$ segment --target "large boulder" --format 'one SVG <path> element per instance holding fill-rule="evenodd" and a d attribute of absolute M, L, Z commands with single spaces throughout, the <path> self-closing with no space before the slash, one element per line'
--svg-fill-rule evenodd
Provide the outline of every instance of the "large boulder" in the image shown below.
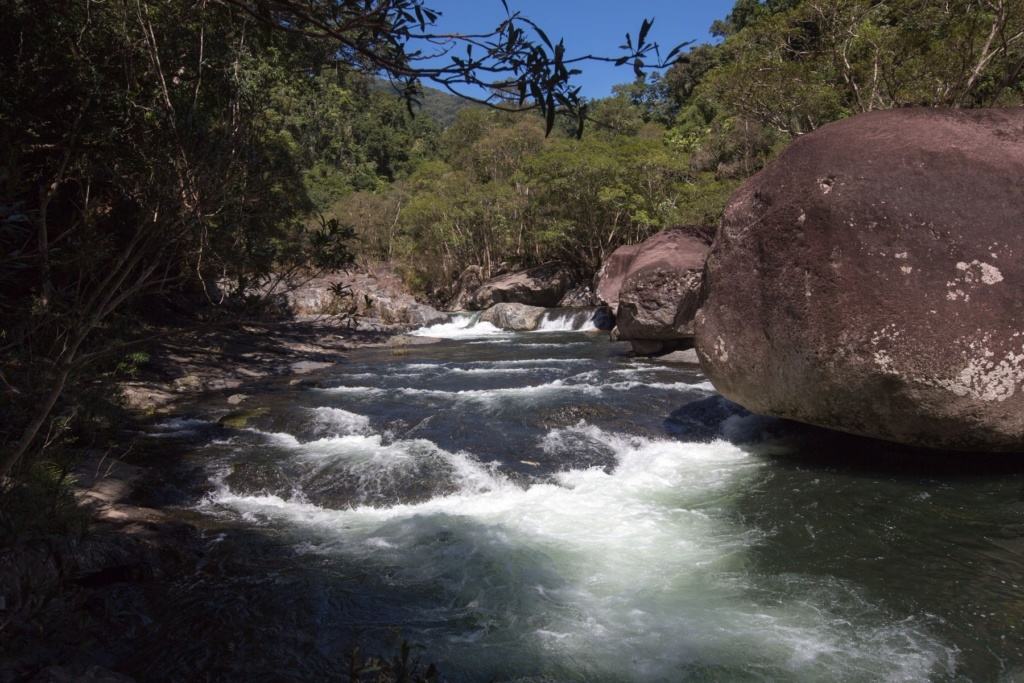
<path fill-rule="evenodd" d="M 694 337 L 693 320 L 700 304 L 703 266 L 712 241 L 708 231 L 698 226 L 669 229 L 656 234 L 638 246 L 620 286 L 618 297 L 617 323 L 619 338 L 625 340 L 688 340 Z"/>
<path fill-rule="evenodd" d="M 423 326 L 447 322 L 450 316 L 416 300 L 408 290 L 401 278 L 391 267 L 384 263 L 347 272 L 330 273 L 308 280 L 285 294 L 289 311 L 296 316 L 309 316 L 351 313 L 389 325 Z M 340 291 L 347 292 L 342 296 L 337 296 Z"/>
<path fill-rule="evenodd" d="M 496 304 L 485 311 L 480 317 L 480 321 L 489 323 L 501 329 L 516 331 L 531 331 L 537 329 L 545 312 L 545 308 L 516 303 L 503 303 Z"/>
<path fill-rule="evenodd" d="M 336 303 L 336 298 L 333 286 L 345 281 L 347 275 L 343 273 L 332 273 L 308 280 L 302 283 L 297 287 L 285 293 L 285 307 L 292 313 L 296 315 L 314 315 L 324 313 Z"/>
<path fill-rule="evenodd" d="M 583 284 L 575 287 L 566 292 L 556 306 L 562 308 L 592 308 L 600 305 L 600 302 L 589 285 Z"/>
<path fill-rule="evenodd" d="M 467 307 L 476 310 L 488 308 L 498 303 L 506 302 L 548 307 L 555 307 L 572 285 L 572 274 L 560 266 L 550 264 L 493 278 L 482 284 L 474 293 Z"/>
<path fill-rule="evenodd" d="M 418 327 L 428 326 L 450 322 L 451 320 L 451 315 L 447 313 L 439 311 L 431 306 L 424 304 L 415 303 L 405 307 L 404 322 L 410 325 Z"/>
<path fill-rule="evenodd" d="M 862 115 L 826 126 L 795 141 L 781 157 L 743 185 L 732 198 L 706 268 L 706 300 L 698 316 L 697 345 L 704 370 L 721 394 L 752 411 L 907 444 L 962 450 L 1024 451 L 1024 109 L 962 110 L 904 109 Z"/>
<path fill-rule="evenodd" d="M 454 293 L 447 307 L 450 311 L 465 311 L 471 304 L 473 295 L 486 280 L 483 268 L 477 265 L 469 265 L 462 271 L 454 285 Z"/>
<path fill-rule="evenodd" d="M 620 288 L 634 257 L 640 248 L 639 244 L 622 245 L 610 254 L 602 264 L 595 278 L 594 292 L 597 298 L 603 303 L 608 306 L 613 314 L 617 313 Z"/>

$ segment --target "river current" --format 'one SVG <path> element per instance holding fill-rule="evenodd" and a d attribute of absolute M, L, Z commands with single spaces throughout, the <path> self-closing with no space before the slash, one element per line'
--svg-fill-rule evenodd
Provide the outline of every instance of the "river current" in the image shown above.
<path fill-rule="evenodd" d="M 277 384 L 246 401 L 244 419 L 221 421 L 225 406 L 196 406 L 194 413 L 154 425 L 148 439 L 185 454 L 177 468 L 180 513 L 203 528 L 209 544 L 207 572 L 180 583 L 180 623 L 157 625 L 157 636 L 206 643 L 146 655 L 169 679 L 185 661 L 221 676 L 256 680 L 313 680 L 340 676 L 345 655 L 355 642 L 367 652 L 388 652 L 404 639 L 452 681 L 911 680 L 1024 680 L 1024 475 L 1007 460 L 921 454 L 747 414 L 718 396 L 697 366 L 639 359 L 576 320 L 552 319 L 537 333 L 509 333 L 465 318 L 416 333 L 446 337 L 438 344 L 361 350 L 309 382 Z"/>

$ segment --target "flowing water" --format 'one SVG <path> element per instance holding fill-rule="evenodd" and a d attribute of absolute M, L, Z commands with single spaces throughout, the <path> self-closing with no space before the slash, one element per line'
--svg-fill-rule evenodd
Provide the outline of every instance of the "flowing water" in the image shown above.
<path fill-rule="evenodd" d="M 448 338 L 434 345 L 360 351 L 313 383 L 277 386 L 245 403 L 252 419 L 231 429 L 214 423 L 223 408 L 197 407 L 196 414 L 154 426 L 151 440 L 178 444 L 192 488 L 182 484 L 181 509 L 208 530 L 210 573 L 183 582 L 177 598 L 182 624 L 164 625 L 161 637 L 179 640 L 186 631 L 207 647 L 146 654 L 170 678 L 182 660 L 250 680 L 320 679 L 337 672 L 349 644 L 382 652 L 400 638 L 422 647 L 422 655 L 453 681 L 904 680 L 1020 680 L 1024 660 L 1024 477 L 1004 460 L 963 463 L 751 416 L 717 396 L 697 367 L 634 359 L 602 334 L 583 331 L 589 319 L 547 318 L 541 332 L 510 334 L 466 316 L 419 332 Z"/>

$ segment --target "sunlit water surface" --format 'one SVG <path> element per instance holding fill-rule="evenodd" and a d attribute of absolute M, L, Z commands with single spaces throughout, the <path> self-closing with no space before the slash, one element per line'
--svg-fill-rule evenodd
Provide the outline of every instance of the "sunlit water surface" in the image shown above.
<path fill-rule="evenodd" d="M 511 334 L 465 319 L 428 331 L 450 338 L 440 344 L 353 352 L 350 361 L 300 386 L 281 383 L 244 403 L 250 421 L 232 429 L 215 424 L 225 407 L 197 406 L 195 414 L 155 425 L 152 440 L 184 450 L 181 511 L 208 529 L 210 571 L 180 584 L 181 623 L 157 625 L 172 639 L 190 632 L 196 642 L 172 658 L 155 652 L 141 669 L 170 678 L 189 666 L 253 680 L 315 679 L 340 675 L 353 642 L 367 651 L 388 652 L 402 639 L 454 681 L 785 680 L 1020 680 L 1024 659 L 1024 507 L 1021 475 L 1004 461 L 959 460 L 903 453 L 883 444 L 830 435 L 746 414 L 717 395 L 696 366 L 635 359 L 597 332 L 570 332 L 555 322 L 544 332 Z"/>

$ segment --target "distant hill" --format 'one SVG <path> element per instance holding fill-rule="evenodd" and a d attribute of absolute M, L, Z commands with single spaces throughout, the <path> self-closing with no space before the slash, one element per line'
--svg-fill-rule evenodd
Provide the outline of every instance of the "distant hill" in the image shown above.
<path fill-rule="evenodd" d="M 437 89 L 424 86 L 419 99 L 421 104 L 414 108 L 416 114 L 429 116 L 439 123 L 443 128 L 447 128 L 454 120 L 458 112 L 465 108 L 479 106 L 473 103 Z M 383 91 L 397 94 L 401 93 L 389 82 L 382 80 L 375 81 L 375 87 Z"/>

